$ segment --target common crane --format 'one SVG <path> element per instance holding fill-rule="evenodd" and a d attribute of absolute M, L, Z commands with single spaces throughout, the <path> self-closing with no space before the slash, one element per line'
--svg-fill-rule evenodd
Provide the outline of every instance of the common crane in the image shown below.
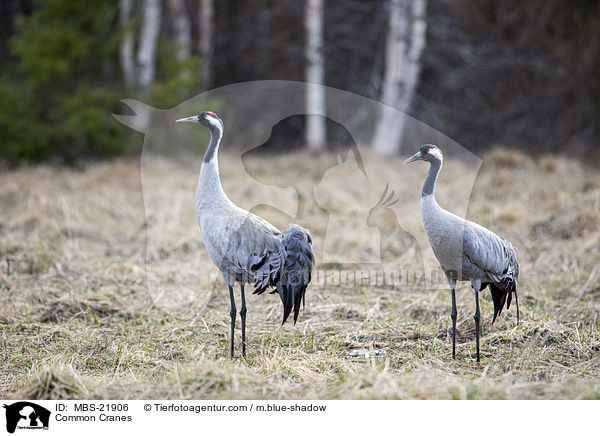
<path fill-rule="evenodd" d="M 236 206 L 227 196 L 221 186 L 218 164 L 218 150 L 223 132 L 223 121 L 214 113 L 206 110 L 198 115 L 176 120 L 176 122 L 189 122 L 202 124 L 210 130 L 211 139 L 203 158 L 196 194 L 195 206 L 204 244 L 212 261 L 220 270 L 229 290 L 231 326 L 231 355 L 233 359 L 236 312 L 234 293 L 234 285 L 239 282 L 241 290 L 242 353 L 245 357 L 246 345 L 245 335 L 246 321 L 246 309 L 244 285 L 252 282 L 255 286 L 254 294 L 261 294 L 271 287 L 275 289 L 270 293 L 278 293 L 283 304 L 283 325 L 293 309 L 295 323 L 309 283 L 314 262 L 311 234 L 308 230 L 292 223 L 283 234 L 264 219 Z"/>
<path fill-rule="evenodd" d="M 443 154 L 436 145 L 427 144 L 422 146 L 418 152 L 404 162 L 405 164 L 419 160 L 429 161 L 430 166 L 421 195 L 421 213 L 424 227 L 434 253 L 446 276 L 451 289 L 452 307 L 451 311 L 452 325 L 453 359 L 456 354 L 456 325 L 457 315 L 455 289 L 457 281 L 470 281 L 475 295 L 475 311 L 474 315 L 476 338 L 477 361 L 480 361 L 479 337 L 480 323 L 479 293 L 489 285 L 494 306 L 494 315 L 492 323 L 502 311 L 505 304 L 507 309 L 510 307 L 513 291 L 515 295 L 518 325 L 519 314 L 517 286 L 519 267 L 515 252 L 510 242 L 477 224 L 461 218 L 443 209 L 437 204 L 434 194 L 435 184 L 443 162 Z"/>

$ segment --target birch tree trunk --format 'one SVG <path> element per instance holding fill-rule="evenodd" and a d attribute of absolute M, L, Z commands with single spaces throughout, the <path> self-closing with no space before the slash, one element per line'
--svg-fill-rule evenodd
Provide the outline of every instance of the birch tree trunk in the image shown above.
<path fill-rule="evenodd" d="M 323 0 L 306 0 L 305 21 L 305 30 L 307 35 L 306 54 L 307 61 L 306 72 L 307 91 L 306 94 L 306 110 L 307 114 L 313 114 L 307 116 L 306 135 L 306 141 L 310 150 L 315 151 L 322 150 L 326 142 L 326 122 L 325 113 L 326 109 L 324 83 L 323 35 Z"/>
<path fill-rule="evenodd" d="M 191 27 L 184 0 L 169 0 L 169 5 L 173 18 L 175 33 L 175 37 L 177 49 L 177 59 L 183 63 L 190 58 L 191 48 Z M 190 77 L 190 71 L 183 65 L 180 71 L 180 77 L 185 79 Z"/>
<path fill-rule="evenodd" d="M 134 34 L 131 25 L 131 17 L 133 6 L 133 0 L 119 0 L 119 22 L 122 33 L 122 37 L 120 45 L 120 56 L 121 66 L 125 83 L 128 88 L 132 88 L 136 83 L 136 76 L 134 56 Z"/>
<path fill-rule="evenodd" d="M 201 61 L 200 69 L 202 73 L 203 81 L 202 89 L 205 90 L 209 89 L 212 85 L 212 63 L 213 45 L 212 38 L 213 30 L 214 0 L 200 0 L 199 11 L 199 23 L 200 27 L 199 32 L 200 37 L 199 44 L 199 50 L 202 58 Z"/>
<path fill-rule="evenodd" d="M 399 115 L 397 111 L 405 113 L 409 110 L 416 90 L 421 69 L 421 56 L 426 44 L 426 14 L 427 0 L 390 0 L 389 7 L 389 26 L 386 47 L 386 61 L 381 101 L 386 106 L 382 108 L 376 126 L 372 145 L 376 151 L 384 155 L 396 155 L 400 148 L 400 142 L 404 134 L 405 118 Z"/>
<path fill-rule="evenodd" d="M 160 30 L 161 8 L 160 0 L 145 0 L 143 6 L 144 17 L 140 37 L 137 61 L 138 61 L 138 75 L 139 85 L 143 87 L 146 91 L 153 82 L 155 77 L 156 49 L 158 35 Z"/>

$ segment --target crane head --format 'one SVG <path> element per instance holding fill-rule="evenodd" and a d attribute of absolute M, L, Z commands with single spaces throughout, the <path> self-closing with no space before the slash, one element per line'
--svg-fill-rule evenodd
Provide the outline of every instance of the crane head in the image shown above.
<path fill-rule="evenodd" d="M 435 160 L 439 160 L 439 161 L 443 160 L 443 156 L 441 150 L 436 146 L 432 144 L 425 144 L 419 149 L 420 150 L 408 159 L 404 161 L 404 165 L 418 160 L 424 160 L 430 162 Z"/>
<path fill-rule="evenodd" d="M 216 128 L 219 130 L 223 130 L 223 123 L 221 119 L 213 112 L 209 111 L 203 111 L 198 115 L 179 119 L 175 122 L 192 122 L 201 124 L 209 128 Z"/>

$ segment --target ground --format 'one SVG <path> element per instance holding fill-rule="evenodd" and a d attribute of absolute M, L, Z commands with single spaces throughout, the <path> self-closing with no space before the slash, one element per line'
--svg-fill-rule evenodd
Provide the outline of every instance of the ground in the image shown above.
<path fill-rule="evenodd" d="M 139 159 L 124 159 L 72 168 L 48 165 L 3 171 L 0 177 L 0 396 L 7 398 L 47 399 L 70 398 L 132 399 L 137 398 L 231 399 L 263 398 L 350 399 L 392 398 L 409 399 L 555 399 L 600 398 L 600 268 L 600 172 L 582 162 L 554 156 L 536 158 L 507 150 L 497 150 L 485 156 L 469 201 L 468 217 L 514 242 L 521 266 L 520 291 L 521 322 L 517 327 L 514 304 L 492 325 L 492 305 L 488 290 L 482 294 L 482 363 L 475 362 L 472 292 L 465 283 L 456 291 L 459 315 L 457 357 L 453 361 L 447 329 L 450 324 L 450 298 L 448 289 L 393 289 L 377 286 L 340 287 L 320 282 L 308 287 L 306 306 L 297 323 L 280 326 L 281 304 L 276 295 L 248 296 L 248 356 L 241 359 L 239 316 L 234 360 L 229 358 L 229 297 L 221 283 L 214 284 L 215 270 L 206 253 L 193 214 L 193 191 L 200 161 L 152 158 L 146 182 L 181 200 L 182 215 L 191 226 L 164 225 L 160 240 L 146 246 L 147 237 L 167 210 L 155 206 L 146 216 L 140 183 Z M 286 179 L 302 180 L 299 222 L 311 229 L 316 242 L 322 240 L 327 224 L 326 210 L 305 199 L 336 156 L 308 157 L 298 154 L 285 156 L 254 157 L 245 161 L 248 169 L 270 183 L 286 187 Z M 471 187 L 460 180 L 464 170 L 459 163 L 445 163 L 437 193 L 440 204 L 451 209 L 451 194 Z M 226 154 L 221 159 L 223 184 L 232 199 L 252 196 L 228 169 Z M 416 178 L 395 194 L 417 198 L 427 167 L 417 162 Z M 392 182 L 400 180 L 400 159 L 380 161 L 381 177 Z M 347 229 L 339 250 L 360 250 L 362 235 Z M 282 229 L 291 219 L 266 206 L 256 211 Z M 411 215 L 404 217 L 412 233 L 423 236 L 417 205 Z M 182 284 L 192 276 L 197 293 Z M 383 246 L 387 256 L 402 250 Z M 431 253 L 423 249 L 423 257 L 431 260 Z"/>

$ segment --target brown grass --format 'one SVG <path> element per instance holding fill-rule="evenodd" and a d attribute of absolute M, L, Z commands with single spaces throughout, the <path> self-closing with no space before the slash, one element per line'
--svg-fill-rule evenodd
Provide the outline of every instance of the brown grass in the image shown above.
<path fill-rule="evenodd" d="M 163 239 L 146 249 L 146 219 L 140 183 L 139 162 L 126 160 L 95 164 L 81 170 L 43 166 L 4 173 L 0 177 L 0 361 L 1 365 L 0 396 L 16 398 L 455 398 L 600 398 L 600 266 L 600 174 L 578 162 L 551 155 L 539 161 L 501 149 L 486 156 L 469 203 L 469 217 L 514 242 L 522 268 L 520 284 L 521 324 L 516 327 L 514 307 L 491 326 L 492 301 L 486 293 L 482 302 L 482 364 L 475 363 L 472 296 L 466 283 L 458 291 L 459 328 L 457 360 L 452 360 L 447 329 L 450 321 L 448 291 L 415 288 L 395 290 L 369 285 L 346 288 L 324 284 L 310 285 L 306 307 L 297 324 L 280 327 L 281 304 L 276 296 L 248 296 L 248 358 L 240 359 L 238 323 L 236 359 L 228 359 L 228 293 L 218 282 L 213 288 L 214 269 L 202 245 L 193 214 L 193 191 L 199 164 L 157 159 L 150 162 L 149 182 L 182 201 L 181 221 L 164 226 Z M 302 155 L 272 157 L 247 160 L 246 167 L 254 174 L 260 170 L 261 180 L 284 186 L 296 179 L 303 209 L 296 221 L 312 229 L 317 252 L 327 226 L 326 212 L 309 199 L 315 182 L 336 159 L 331 155 L 310 160 Z M 401 161 L 380 161 L 378 179 L 403 187 L 397 194 L 402 202 L 417 198 L 426 167 L 414 170 L 420 177 L 407 181 L 398 170 Z M 440 181 L 438 200 L 446 208 L 455 190 L 461 189 L 462 164 L 447 161 Z M 228 172 L 227 155 L 221 157 L 222 177 L 232 200 L 252 194 L 236 183 L 238 175 Z M 336 250 L 363 250 L 362 236 L 346 228 Z M 404 220 L 407 230 L 421 241 L 424 236 L 416 203 Z M 291 219 L 270 207 L 259 207 L 256 211 L 281 228 Z M 157 207 L 148 215 L 148 232 L 152 232 L 169 211 Z M 191 276 L 196 277 L 197 296 L 182 284 Z M 423 250 L 424 261 L 432 262 L 432 253 Z M 146 275 L 145 258 L 151 259 Z"/>

